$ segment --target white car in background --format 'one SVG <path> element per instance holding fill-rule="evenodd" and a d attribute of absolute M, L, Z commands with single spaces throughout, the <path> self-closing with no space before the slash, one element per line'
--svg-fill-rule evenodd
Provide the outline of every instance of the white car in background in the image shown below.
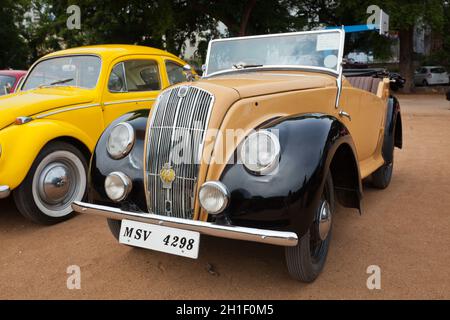
<path fill-rule="evenodd" d="M 416 70 L 414 77 L 414 84 L 423 86 L 434 85 L 448 85 L 450 81 L 449 76 L 445 68 L 441 66 L 425 66 Z"/>

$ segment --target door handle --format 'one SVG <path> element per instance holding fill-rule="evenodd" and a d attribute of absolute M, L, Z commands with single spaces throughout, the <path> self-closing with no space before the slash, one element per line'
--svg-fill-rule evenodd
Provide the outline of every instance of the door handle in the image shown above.
<path fill-rule="evenodd" d="M 342 110 L 339 111 L 339 116 L 341 117 L 345 117 L 349 119 L 350 122 L 352 119 L 350 114 Z"/>

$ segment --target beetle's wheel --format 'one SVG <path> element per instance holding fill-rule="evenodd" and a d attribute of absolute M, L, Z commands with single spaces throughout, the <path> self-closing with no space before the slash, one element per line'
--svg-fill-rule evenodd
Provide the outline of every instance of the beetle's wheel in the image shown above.
<path fill-rule="evenodd" d="M 41 151 L 31 168 L 26 178 L 19 188 L 14 191 L 14 196 L 16 204 L 20 212 L 26 217 L 38 223 L 50 224 L 59 222 L 65 220 L 71 216 L 73 212 L 71 206 L 72 202 L 82 200 L 85 196 L 87 181 L 86 177 L 87 165 L 86 160 L 79 150 L 72 145 L 60 142 L 56 142 L 47 146 Z"/>
<path fill-rule="evenodd" d="M 331 174 L 329 174 L 326 180 L 325 187 L 318 207 L 316 211 L 316 216 L 315 220 L 310 227 L 307 233 L 300 239 L 296 247 L 286 247 L 286 259 L 288 270 L 291 276 L 296 279 L 305 282 L 311 282 L 315 280 L 323 269 L 328 252 L 331 237 L 334 208 L 334 192 Z"/>

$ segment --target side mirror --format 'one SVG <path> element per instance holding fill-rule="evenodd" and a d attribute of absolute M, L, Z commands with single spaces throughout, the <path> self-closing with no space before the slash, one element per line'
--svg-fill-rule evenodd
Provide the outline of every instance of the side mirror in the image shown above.
<path fill-rule="evenodd" d="M 192 71 L 192 67 L 188 64 L 187 64 L 183 66 L 183 69 L 186 75 L 186 80 L 190 82 L 191 82 L 195 80 L 195 76 Z"/>

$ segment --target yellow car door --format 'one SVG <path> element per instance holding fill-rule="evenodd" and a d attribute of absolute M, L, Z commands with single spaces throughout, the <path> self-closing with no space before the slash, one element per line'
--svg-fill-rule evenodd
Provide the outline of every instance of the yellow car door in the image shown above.
<path fill-rule="evenodd" d="M 104 117 L 104 121 L 105 127 L 120 116 L 131 111 L 146 108 L 151 108 L 157 96 L 162 89 L 167 86 L 166 82 L 162 75 L 164 71 L 162 57 L 151 55 L 131 55 L 114 60 L 109 69 L 109 73 L 104 91 L 102 104 Z"/>

